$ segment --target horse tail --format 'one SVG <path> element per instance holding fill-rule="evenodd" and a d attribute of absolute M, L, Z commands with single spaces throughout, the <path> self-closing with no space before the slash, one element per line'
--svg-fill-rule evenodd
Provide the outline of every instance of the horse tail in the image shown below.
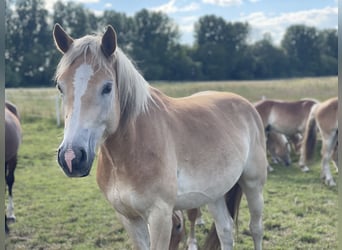
<path fill-rule="evenodd" d="M 315 116 L 315 112 L 317 105 L 314 105 L 311 110 L 308 118 L 306 126 L 303 140 L 302 145 L 302 150 L 303 164 L 305 165 L 306 162 L 312 160 L 315 150 L 317 135 L 317 126 Z"/>
<path fill-rule="evenodd" d="M 225 196 L 226 204 L 229 212 L 235 223 L 236 229 L 236 233 L 238 230 L 238 216 L 240 204 L 242 196 L 242 190 L 238 183 L 236 183 L 233 187 Z M 213 223 L 206 239 L 203 248 L 204 249 L 216 250 L 220 249 L 220 244 L 216 229 L 215 224 Z"/>

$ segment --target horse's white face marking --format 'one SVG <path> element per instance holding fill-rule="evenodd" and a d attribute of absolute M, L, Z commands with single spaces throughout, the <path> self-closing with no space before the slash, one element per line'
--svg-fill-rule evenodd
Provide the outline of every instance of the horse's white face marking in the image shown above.
<path fill-rule="evenodd" d="M 59 87 L 63 94 L 63 99 L 65 114 L 65 121 L 64 138 L 60 148 L 59 159 L 67 172 L 72 174 L 75 170 L 74 166 L 79 159 L 87 163 L 89 169 L 94 158 L 97 146 L 101 144 L 108 134 L 117 128 L 120 114 L 117 95 L 117 91 L 113 76 L 106 74 L 103 70 L 93 68 L 93 66 L 85 62 L 80 62 L 81 59 L 76 61 L 70 67 L 59 79 Z"/>
<path fill-rule="evenodd" d="M 89 81 L 93 75 L 94 73 L 93 68 L 88 64 L 81 64 L 76 70 L 73 82 L 74 90 L 74 97 L 72 107 L 73 112 L 67 127 L 65 132 L 68 136 L 70 142 L 72 142 L 77 131 L 77 128 L 79 128 L 80 124 L 81 103 L 81 99 L 85 93 L 88 87 Z M 68 145 L 68 148 L 71 148 L 71 145 Z"/>

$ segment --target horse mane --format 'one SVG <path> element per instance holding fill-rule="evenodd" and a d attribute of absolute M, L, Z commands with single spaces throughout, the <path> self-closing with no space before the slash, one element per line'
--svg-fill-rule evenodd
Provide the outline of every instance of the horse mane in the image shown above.
<path fill-rule="evenodd" d="M 85 61 L 89 63 L 93 66 L 95 72 L 100 69 L 105 70 L 117 84 L 121 116 L 120 120 L 124 122 L 133 119 L 142 112 L 147 112 L 149 100 L 152 100 L 149 85 L 147 82 L 139 72 L 133 63 L 123 52 L 118 46 L 112 56 L 106 58 L 101 49 L 101 40 L 102 36 L 98 35 L 88 35 L 78 39 L 75 39 L 68 51 L 64 54 L 59 63 L 55 75 L 55 80 L 57 81 L 63 72 L 79 57 L 83 56 Z"/>

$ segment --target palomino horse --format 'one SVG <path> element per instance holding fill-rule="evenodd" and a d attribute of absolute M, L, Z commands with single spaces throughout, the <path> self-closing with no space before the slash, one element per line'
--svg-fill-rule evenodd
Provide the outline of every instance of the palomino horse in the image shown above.
<path fill-rule="evenodd" d="M 288 140 L 284 134 L 278 133 L 274 131 L 270 131 L 267 136 L 267 141 L 266 143 L 268 152 L 269 152 L 273 162 L 277 164 L 282 164 L 288 167 L 291 163 L 291 157 L 290 152 L 291 154 L 291 148 Z"/>
<path fill-rule="evenodd" d="M 175 250 L 179 249 L 179 245 L 181 241 L 185 238 L 186 234 L 185 224 L 183 214 L 180 210 L 176 210 L 173 215 L 173 225 L 169 250 Z M 201 212 L 200 208 L 193 208 L 195 209 L 190 209 L 185 212 L 187 212 L 187 216 L 189 220 L 190 226 L 190 231 L 186 242 L 188 250 L 196 250 L 198 249 L 197 240 L 195 234 L 195 228 L 196 224 L 203 224 L 203 222 L 201 216 Z"/>
<path fill-rule="evenodd" d="M 173 211 L 195 208 L 208 204 L 208 209 L 214 219 L 222 249 L 233 249 L 233 220 L 229 213 L 227 206 L 238 205 L 242 191 L 246 196 L 251 215 L 250 228 L 254 243 L 255 249 L 262 249 L 263 228 L 262 224 L 263 196 L 262 190 L 267 176 L 267 164 L 264 128 L 260 117 L 252 104 L 240 96 L 230 93 L 213 93 L 176 99 L 167 96 L 150 86 L 128 58 L 117 46 L 116 33 L 110 25 L 102 36 L 87 36 L 77 39 L 72 38 L 56 23 L 53 33 L 56 46 L 63 54 L 56 71 L 57 88 L 62 92 L 65 114 L 64 138 L 58 150 L 58 162 L 66 175 L 70 177 L 83 177 L 89 174 L 94 159 L 97 146 L 99 146 L 97 173 L 97 183 L 109 202 L 116 210 L 120 219 L 129 235 L 135 249 L 168 249 L 171 235 Z M 232 199 L 226 200 L 226 193 Z"/>
<path fill-rule="evenodd" d="M 317 127 L 322 137 L 322 147 L 321 151 L 322 157 L 322 168 L 321 177 L 324 181 L 326 185 L 332 186 L 336 185 L 331 173 L 329 164 L 332 159 L 334 163 L 337 170 L 338 162 L 337 155 L 338 143 L 338 118 L 337 120 L 338 112 L 338 97 L 333 97 L 313 107 L 307 122 L 307 126 L 302 146 L 302 150 L 303 160 L 299 163 L 304 167 L 307 161 L 312 159 L 315 150 Z"/>
<path fill-rule="evenodd" d="M 290 101 L 270 100 L 266 99 L 255 103 L 255 107 L 258 111 L 262 119 L 266 132 L 275 131 L 283 134 L 290 138 L 294 138 L 294 140 L 297 140 L 298 136 L 304 134 L 305 128 L 311 109 L 318 101 L 310 99 L 304 99 L 297 101 Z M 302 171 L 305 172 L 309 170 L 306 165 L 301 167 Z M 300 159 L 300 163 L 303 156 L 301 154 Z"/>
<path fill-rule="evenodd" d="M 180 242 L 185 238 L 186 232 L 184 218 L 183 214 L 181 210 L 177 210 L 173 212 L 172 217 L 172 225 L 171 238 L 169 248 L 169 250 L 178 250 Z"/>
<path fill-rule="evenodd" d="M 5 104 L 5 171 L 6 183 L 8 187 L 9 198 L 9 202 L 7 208 L 7 212 L 6 219 L 15 221 L 14 208 L 12 190 L 13 185 L 15 179 L 14 174 L 17 163 L 17 154 L 21 140 L 21 134 L 20 117 L 16 107 L 11 103 L 6 101 Z"/>

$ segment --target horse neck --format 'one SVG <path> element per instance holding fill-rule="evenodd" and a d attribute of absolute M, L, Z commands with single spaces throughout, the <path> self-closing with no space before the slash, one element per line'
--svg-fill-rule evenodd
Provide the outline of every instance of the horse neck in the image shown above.
<path fill-rule="evenodd" d="M 162 146 L 163 140 L 158 140 L 159 136 L 163 136 L 165 133 L 166 116 L 167 109 L 166 104 L 171 99 L 158 90 L 150 87 L 151 97 L 152 97 L 149 101 L 147 110 L 140 113 L 133 119 L 121 122 L 121 119 L 117 130 L 113 134 L 109 135 L 101 146 L 110 153 L 110 157 L 113 159 L 114 163 L 122 163 L 131 160 L 132 154 L 136 154 L 137 152 L 141 152 L 146 145 L 157 148 Z"/>

